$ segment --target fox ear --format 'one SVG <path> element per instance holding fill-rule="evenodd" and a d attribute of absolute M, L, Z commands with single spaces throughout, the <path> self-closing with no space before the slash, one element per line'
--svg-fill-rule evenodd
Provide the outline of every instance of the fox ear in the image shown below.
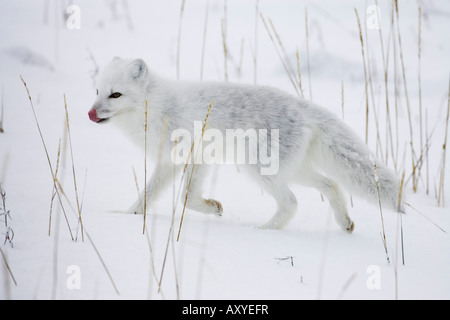
<path fill-rule="evenodd" d="M 129 68 L 132 79 L 139 79 L 145 77 L 147 74 L 147 67 L 145 63 L 142 59 L 135 59 L 130 63 Z"/>

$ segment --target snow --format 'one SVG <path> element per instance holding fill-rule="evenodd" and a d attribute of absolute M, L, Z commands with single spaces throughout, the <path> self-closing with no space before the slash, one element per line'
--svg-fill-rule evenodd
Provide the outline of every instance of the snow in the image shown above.
<path fill-rule="evenodd" d="M 447 107 L 450 42 L 448 38 L 450 3 L 442 1 L 399 1 L 401 39 L 413 122 L 415 146 L 419 145 L 417 32 L 418 2 L 422 7 L 422 104 L 427 111 L 429 133 L 434 127 L 429 154 L 429 194 L 426 194 L 425 168 L 415 194 L 410 179 L 405 189 L 410 206 L 404 215 L 382 210 L 389 262 L 382 242 L 382 226 L 379 208 L 354 197 L 349 214 L 356 223 L 353 234 L 341 232 L 328 205 L 315 190 L 293 185 L 299 204 L 296 216 L 283 230 L 258 230 L 276 209 L 274 201 L 232 165 L 221 166 L 208 180 L 208 195 L 221 201 L 224 207 L 223 217 L 209 216 L 186 210 L 179 241 L 170 241 L 160 294 L 153 274 L 160 278 L 172 219 L 173 187 L 167 190 L 147 214 L 147 233 L 143 234 L 143 215 L 120 214 L 133 203 L 137 195 L 133 167 L 141 190 L 144 182 L 144 156 L 115 127 L 90 123 L 87 114 L 96 96 L 91 77 L 97 68 L 116 56 L 143 58 L 154 72 L 176 79 L 177 40 L 181 1 L 69 1 L 81 9 L 80 29 L 68 29 L 63 13 L 70 3 L 55 1 L 2 1 L 0 17 L 0 82 L 2 93 L 4 133 L 0 133 L 0 182 L 6 193 L 6 210 L 10 211 L 9 225 L 14 231 L 13 244 L 3 242 L 6 230 L 2 222 L 0 240 L 1 249 L 17 284 L 13 282 L 2 257 L 0 264 L 0 299 L 373 299 L 450 299 L 450 219 L 448 207 L 438 207 L 435 195 L 439 182 Z M 344 85 L 344 119 L 364 140 L 365 128 L 364 76 L 355 7 L 364 27 L 366 7 L 363 1 L 279 1 L 259 0 L 259 8 L 265 19 L 271 19 L 279 34 L 291 63 L 296 68 L 296 51 L 299 47 L 304 95 L 309 98 L 305 29 L 305 7 L 308 7 L 311 86 L 314 101 L 341 116 L 341 92 Z M 30 92 L 52 165 L 55 170 L 59 140 L 64 141 L 65 119 L 64 94 L 67 100 L 79 198 L 82 203 L 83 235 L 75 213 L 63 198 L 68 224 L 55 198 L 49 235 L 49 216 L 53 182 L 26 91 L 18 75 L 24 78 Z M 227 5 L 227 45 L 230 57 L 227 64 L 230 82 L 253 83 L 253 59 L 255 32 L 255 1 L 228 0 Z M 201 50 L 207 1 L 186 0 L 182 21 L 180 49 L 180 80 L 200 79 Z M 224 80 L 224 67 L 221 23 L 224 13 L 223 1 L 210 0 L 204 64 L 203 80 Z M 278 87 L 296 95 L 260 18 L 257 36 L 257 82 Z M 380 130 L 385 147 L 384 81 L 378 30 L 367 29 L 372 69 L 374 100 L 379 109 Z M 399 169 L 411 173 L 408 119 L 399 63 Z M 67 145 L 58 176 L 72 206 L 76 208 L 70 153 Z M 389 33 L 391 2 L 380 0 L 381 24 L 386 49 Z M 377 152 L 375 122 L 370 109 L 369 147 Z M 390 103 L 394 106 L 393 56 L 390 48 L 389 77 Z M 182 208 L 181 202 L 177 207 L 173 227 L 174 237 L 178 233 Z M 445 199 L 450 203 L 450 179 L 447 173 Z M 72 241 L 67 223 L 76 239 Z M 242 43 L 242 67 L 239 73 Z"/>

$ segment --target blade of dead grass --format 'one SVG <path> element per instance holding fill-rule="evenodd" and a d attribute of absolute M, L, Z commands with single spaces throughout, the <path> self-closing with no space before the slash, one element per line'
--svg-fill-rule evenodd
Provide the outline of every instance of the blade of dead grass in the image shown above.
<path fill-rule="evenodd" d="M 302 81 L 301 72 L 300 63 L 299 50 L 297 46 L 296 53 L 297 66 L 298 80 L 298 84 L 302 99 L 303 97 L 304 99 L 304 95 L 302 85 Z"/>
<path fill-rule="evenodd" d="M 449 86 L 448 97 L 447 112 L 445 129 L 445 133 L 443 146 L 442 157 L 441 168 L 439 176 L 439 181 L 438 202 L 438 206 L 442 206 L 445 207 L 444 187 L 445 173 L 446 157 L 447 141 L 448 131 L 450 112 L 450 78 L 449 80 Z"/>
<path fill-rule="evenodd" d="M 203 34 L 202 45 L 201 57 L 200 76 L 200 80 L 204 80 L 203 79 L 204 59 L 206 43 L 207 28 L 208 24 L 209 8 L 209 1 L 211 0 L 207 0 L 206 8 L 205 13 L 205 18 Z"/>
<path fill-rule="evenodd" d="M 401 180 L 399 191 L 398 202 L 398 207 L 397 212 L 398 210 L 398 218 L 400 226 L 400 238 L 401 244 L 402 258 L 402 262 L 403 266 L 405 263 L 404 246 L 403 235 L 402 212 L 402 206 L 403 190 L 404 184 L 405 172 L 403 169 Z"/>
<path fill-rule="evenodd" d="M 50 206 L 49 223 L 48 235 L 50 236 L 51 235 L 51 231 L 52 215 L 54 199 L 56 195 L 56 189 L 54 185 L 52 192 L 51 202 Z M 60 164 L 61 138 L 59 141 L 58 148 L 57 159 L 55 173 L 56 177 L 58 175 L 59 165 Z"/>
<path fill-rule="evenodd" d="M 191 183 L 195 168 L 195 160 L 197 156 L 198 155 L 196 153 L 192 167 L 192 168 L 187 187 L 185 196 L 183 209 L 179 227 L 179 229 L 177 237 L 177 241 L 179 241 L 181 232 L 182 225 L 183 223 L 186 206 L 187 201 L 188 199 L 189 191 Z M 210 102 L 210 104 L 206 115 L 202 129 L 201 137 L 200 138 L 199 143 L 202 143 L 204 133 L 205 129 L 209 116 L 211 108 L 213 104 L 214 100 Z M 192 152 L 193 148 L 195 140 L 194 140 L 191 147 Z M 187 162 L 188 162 L 190 158 L 190 154 L 187 160 Z M 185 169 L 186 169 L 187 164 L 186 162 Z M 197 148 L 197 153 L 198 153 L 199 148 L 198 150 Z"/>
<path fill-rule="evenodd" d="M 84 231 L 82 219 L 80 203 L 79 201 L 77 184 L 75 166 L 74 162 L 73 151 L 71 135 L 68 110 L 65 93 L 64 95 L 64 101 L 66 116 L 66 121 L 68 137 L 70 150 L 72 166 L 73 180 L 75 192 L 75 194 L 77 206 L 78 217 L 81 229 L 82 241 L 84 241 Z"/>
<path fill-rule="evenodd" d="M 295 73 L 289 65 L 285 50 L 273 24 L 269 18 L 269 22 L 277 40 L 276 43 L 273 35 L 271 30 L 270 30 L 262 13 L 260 13 L 260 17 L 267 32 L 269 37 L 273 44 L 277 54 L 286 72 L 286 73 L 298 96 L 301 97 L 301 94 L 298 88 L 297 82 L 295 79 L 296 77 Z M 278 46 L 280 47 L 279 50 Z M 278 41 L 278 45 L 277 44 Z M 281 48 L 281 52 L 280 51 Z"/>
<path fill-rule="evenodd" d="M 383 66 L 384 78 L 385 99 L 386 109 L 386 140 L 385 161 L 386 165 L 388 161 L 389 151 L 389 146 L 390 146 L 393 164 L 396 172 L 397 168 L 397 164 L 394 149 L 393 135 L 392 132 L 391 115 L 389 101 L 388 78 L 388 72 L 390 43 L 390 39 L 392 32 L 393 27 L 392 22 L 389 31 L 386 54 L 384 50 L 384 43 L 383 39 L 382 28 L 378 29 Z M 377 17 L 378 25 L 381 26 L 380 16 L 377 12 Z M 376 6 L 378 6 L 378 1 L 376 0 L 375 1 Z"/>
<path fill-rule="evenodd" d="M 423 149 L 423 135 L 422 106 L 422 98 L 421 77 L 421 41 L 422 41 L 421 37 L 422 13 L 421 8 L 419 5 L 418 12 L 418 91 L 419 107 L 420 129 L 420 147 L 422 151 Z"/>
<path fill-rule="evenodd" d="M 354 9 L 358 26 L 361 45 L 361 50 L 363 62 L 364 69 L 365 89 L 366 112 L 366 124 L 365 139 L 366 145 L 368 142 L 368 135 L 369 115 L 369 111 L 368 90 L 367 72 L 366 67 L 366 60 L 364 50 L 364 44 L 361 27 L 360 20 L 357 9 L 355 7 Z"/>
<path fill-rule="evenodd" d="M 6 256 L 0 246 L 0 253 L 2 257 L 7 270 L 15 286 L 17 286 L 17 282 L 8 263 L 6 257 Z"/>
<path fill-rule="evenodd" d="M 413 189 L 415 193 L 417 190 L 416 174 L 415 153 L 413 134 L 412 116 L 411 112 L 406 78 L 404 61 L 403 57 L 403 53 L 399 23 L 399 15 L 398 2 L 399 1 L 395 0 L 395 9 L 397 24 L 397 31 L 399 51 L 402 70 L 403 84 L 408 116 L 410 139 L 411 155 L 412 169 Z"/>
<path fill-rule="evenodd" d="M 154 258 L 153 249 L 148 231 L 147 230 L 146 235 L 147 243 L 149 247 L 150 255 L 150 262 L 152 270 L 152 275 L 156 282 L 159 283 L 159 280 L 156 274 L 156 270 L 154 262 Z M 137 178 L 136 172 L 134 167 L 132 167 L 132 170 L 136 188 L 137 193 L 139 201 L 141 200 L 141 197 L 139 185 Z M 149 283 L 148 299 L 150 299 L 151 295 L 150 294 L 150 285 Z M 164 300 L 164 295 L 161 291 L 161 295 Z"/>
<path fill-rule="evenodd" d="M 143 216 L 144 214 L 143 223 L 143 234 L 145 234 L 146 226 L 146 222 L 147 200 L 147 140 L 148 118 L 148 102 L 146 98 L 145 103 L 145 108 L 144 129 L 144 197 Z"/>
<path fill-rule="evenodd" d="M 255 86 L 257 83 L 257 62 L 258 42 L 258 24 L 259 18 L 258 20 L 259 12 L 259 0 L 255 0 L 255 17 L 254 36 L 254 46 L 253 59 L 254 65 L 253 82 Z"/>
<path fill-rule="evenodd" d="M 431 219 L 414 207 L 409 203 L 405 202 L 405 206 L 406 205 L 412 209 L 417 213 L 419 214 L 428 221 L 440 230 L 441 232 L 446 233 L 448 232 L 440 226 L 435 222 L 431 220 Z"/>
<path fill-rule="evenodd" d="M 179 21 L 178 31 L 177 44 L 177 50 L 176 63 L 176 67 L 177 79 L 181 78 L 180 77 L 180 52 L 181 40 L 182 24 L 183 16 L 184 12 L 185 0 L 182 0 L 180 12 Z"/>
<path fill-rule="evenodd" d="M 161 270 L 160 279 L 158 283 L 158 294 L 161 290 L 161 287 L 164 273 L 166 264 L 169 247 L 169 244 L 172 243 L 174 262 L 175 276 L 177 292 L 177 297 L 179 297 L 179 292 L 178 277 L 177 273 L 174 249 L 173 242 L 174 237 L 173 230 L 175 220 L 176 204 L 178 202 L 178 198 L 179 194 L 175 197 L 175 184 L 173 184 L 173 192 L 172 213 L 171 222 L 168 234 L 165 251 Z M 174 151 L 176 154 L 177 150 L 178 140 L 176 139 L 174 143 Z M 175 179 L 176 172 L 176 168 L 174 164 L 173 175 Z"/>
<path fill-rule="evenodd" d="M 308 11 L 306 5 L 305 8 L 305 24 L 306 44 L 307 62 L 308 78 L 309 84 L 309 88 L 310 100 L 313 101 L 312 90 L 311 80 L 310 67 L 309 48 L 309 40 L 308 15 Z"/>
<path fill-rule="evenodd" d="M 61 197 L 60 193 L 59 184 L 56 176 L 53 169 L 48 151 L 37 117 L 32 99 L 30 93 L 30 92 L 25 81 L 21 75 L 20 74 L 20 78 L 26 90 L 30 103 L 30 104 L 34 118 L 39 134 L 43 147 L 45 152 L 52 177 L 53 182 L 56 193 L 63 212 L 65 217 L 65 218 L 69 231 L 72 240 L 73 242 L 74 238 L 68 220 Z"/>
<path fill-rule="evenodd" d="M 368 84 L 370 92 L 371 99 L 373 111 L 373 116 L 375 123 L 376 133 L 377 155 L 380 159 L 384 159 L 383 150 L 383 145 L 382 147 L 379 125 L 378 114 L 375 101 L 375 97 L 373 89 L 372 73 L 371 54 L 370 50 L 367 24 L 365 24 L 364 29 L 366 41 L 365 42 L 365 47 L 366 47 L 365 51 L 367 58 Z M 364 19 L 367 21 L 367 11 L 366 11 Z M 378 16 L 378 13 L 375 14 Z"/>
<path fill-rule="evenodd" d="M 227 83 L 228 81 L 228 56 L 227 35 L 227 2 L 228 1 L 224 0 L 224 17 L 222 18 L 221 25 L 222 38 L 224 57 L 224 78 Z"/>
<path fill-rule="evenodd" d="M 374 159 L 374 162 L 373 162 L 376 186 L 378 201 L 380 213 L 381 222 L 382 230 L 382 238 L 386 256 L 387 262 L 390 263 L 389 255 L 387 247 L 386 234 L 385 235 L 384 220 L 383 216 L 382 207 L 380 193 L 379 178 L 377 170 L 376 162 Z"/>

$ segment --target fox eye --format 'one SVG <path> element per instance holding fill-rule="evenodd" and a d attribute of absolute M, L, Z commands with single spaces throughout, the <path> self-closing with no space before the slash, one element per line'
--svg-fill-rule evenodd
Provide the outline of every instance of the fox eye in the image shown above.
<path fill-rule="evenodd" d="M 119 98 L 122 94 L 118 92 L 116 92 L 112 93 L 109 97 L 110 98 Z"/>

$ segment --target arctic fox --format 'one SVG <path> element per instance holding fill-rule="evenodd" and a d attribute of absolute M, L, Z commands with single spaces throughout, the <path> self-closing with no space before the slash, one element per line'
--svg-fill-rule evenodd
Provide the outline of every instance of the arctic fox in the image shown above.
<path fill-rule="evenodd" d="M 379 200 L 387 208 L 403 211 L 403 203 L 398 204 L 400 182 L 397 176 L 380 161 L 374 159 L 368 148 L 349 127 L 327 110 L 311 102 L 294 97 L 278 89 L 270 87 L 216 82 L 190 82 L 169 80 L 152 73 L 142 59 L 127 60 L 115 57 L 98 75 L 96 81 L 97 99 L 88 114 L 91 121 L 98 123 L 112 122 L 118 125 L 140 148 L 147 142 L 149 154 L 156 162 L 156 167 L 147 185 L 147 194 L 142 194 L 129 211 L 135 213 L 143 213 L 142 203 L 145 196 L 149 206 L 175 176 L 174 171 L 180 170 L 185 166 L 173 164 L 171 153 L 177 142 L 171 139 L 171 133 L 181 128 L 193 133 L 195 121 L 204 121 L 208 106 L 212 103 L 206 126 L 223 132 L 232 128 L 278 130 L 279 138 L 277 143 L 279 167 L 275 174 L 260 175 L 261 161 L 243 166 L 260 185 L 277 201 L 277 210 L 273 217 L 261 227 L 275 229 L 281 228 L 287 224 L 296 211 L 297 205 L 296 197 L 290 189 L 288 184 L 295 183 L 316 188 L 328 199 L 340 228 L 348 232 L 353 232 L 354 224 L 349 217 L 344 195 L 339 185 L 345 186 L 353 193 L 375 203 Z M 222 204 L 216 200 L 203 198 L 202 182 L 210 166 L 206 164 L 194 165 L 189 163 L 185 177 L 185 193 L 189 188 L 186 206 L 193 210 L 221 215 L 223 211 Z M 144 127 L 147 104 L 148 130 L 146 140 Z M 158 155 L 154 150 L 161 150 Z"/>

